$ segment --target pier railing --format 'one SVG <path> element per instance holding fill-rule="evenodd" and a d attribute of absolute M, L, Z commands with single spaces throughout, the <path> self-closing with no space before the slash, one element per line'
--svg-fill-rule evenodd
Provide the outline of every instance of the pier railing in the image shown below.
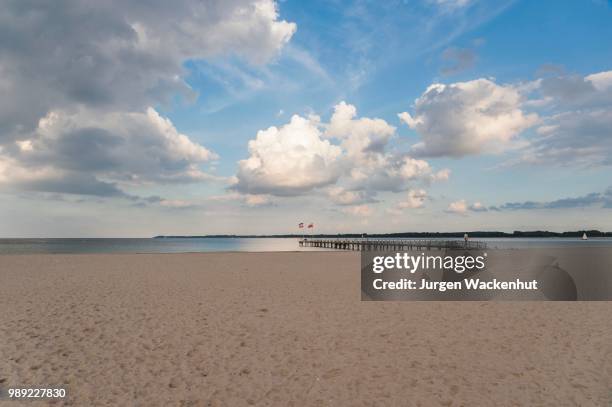
<path fill-rule="evenodd" d="M 415 239 L 410 240 L 398 239 L 341 239 L 319 238 L 304 238 L 299 241 L 299 247 L 310 247 L 334 249 L 341 250 L 375 251 L 429 250 L 434 249 L 483 250 L 487 247 L 486 242 L 469 240 L 437 240 Z"/>

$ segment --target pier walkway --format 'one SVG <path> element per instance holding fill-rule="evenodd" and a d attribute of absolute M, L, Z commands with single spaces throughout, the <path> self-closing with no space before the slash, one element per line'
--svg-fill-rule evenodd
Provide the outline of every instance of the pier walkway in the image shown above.
<path fill-rule="evenodd" d="M 299 241 L 299 247 L 311 247 L 343 250 L 366 251 L 392 251 L 415 250 L 425 250 L 438 249 L 443 250 L 447 249 L 468 250 L 484 250 L 487 246 L 485 242 L 468 240 L 467 242 L 463 240 L 437 240 L 415 239 L 410 240 L 398 239 L 340 239 L 318 238 L 304 238 Z"/>

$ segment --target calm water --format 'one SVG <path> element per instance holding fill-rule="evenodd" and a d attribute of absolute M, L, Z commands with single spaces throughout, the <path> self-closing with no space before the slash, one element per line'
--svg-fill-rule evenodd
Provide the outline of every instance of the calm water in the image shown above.
<path fill-rule="evenodd" d="M 144 253 L 173 253 L 196 252 L 239 251 L 266 252 L 271 251 L 321 251 L 326 249 L 308 248 L 299 248 L 297 238 L 176 238 L 154 239 L 116 239 L 0 239 L 0 254 L 57 253 L 116 253 L 121 252 Z M 492 248 L 515 248 L 588 246 L 607 247 L 612 247 L 612 238 L 593 238 L 586 241 L 570 238 L 489 238 L 474 240 L 485 241 Z"/>

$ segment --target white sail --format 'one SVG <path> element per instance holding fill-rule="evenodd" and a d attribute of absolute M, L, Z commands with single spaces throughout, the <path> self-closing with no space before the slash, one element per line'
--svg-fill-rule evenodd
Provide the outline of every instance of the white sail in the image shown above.
<path fill-rule="evenodd" d="M 588 238 L 585 232 L 584 231 L 582 238 L 582 240 L 588 240 Z"/>

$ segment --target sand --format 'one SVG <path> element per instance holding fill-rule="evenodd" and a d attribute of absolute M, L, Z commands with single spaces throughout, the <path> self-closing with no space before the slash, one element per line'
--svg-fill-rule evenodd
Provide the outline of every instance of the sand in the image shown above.
<path fill-rule="evenodd" d="M 548 303 L 360 302 L 358 254 L 351 252 L 310 253 L 109 254 L 99 255 L 0 255 L 0 385 L 68 385 L 69 399 L 53 405 L 98 406 L 373 406 L 608 406 L 612 401 L 612 302 Z M 50 402 L 0 401 L 0 405 L 46 405 Z"/>

